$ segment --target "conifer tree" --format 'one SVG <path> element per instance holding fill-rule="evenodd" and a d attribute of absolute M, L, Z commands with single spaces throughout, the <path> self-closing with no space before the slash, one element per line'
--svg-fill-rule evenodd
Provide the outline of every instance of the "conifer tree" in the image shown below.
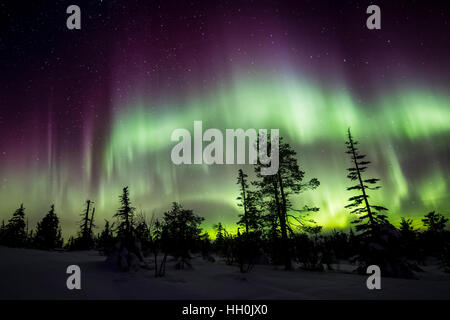
<path fill-rule="evenodd" d="M 122 194 L 119 198 L 120 198 L 121 207 L 119 208 L 117 212 L 114 216 L 118 219 L 118 236 L 127 242 L 132 241 L 133 231 L 133 220 L 135 208 L 131 206 L 131 202 L 130 200 L 128 187 L 124 187 Z"/>
<path fill-rule="evenodd" d="M 289 242 L 289 234 L 292 230 L 291 224 L 291 220 L 301 223 L 300 218 L 294 213 L 304 212 L 317 211 L 317 208 L 310 208 L 306 206 L 302 209 L 297 209 L 293 208 L 290 198 L 299 194 L 304 191 L 314 189 L 319 186 L 319 181 L 315 178 L 305 182 L 303 181 L 305 172 L 301 170 L 297 162 L 296 153 L 288 143 L 283 142 L 282 137 L 279 137 L 278 149 L 279 151 L 279 168 L 276 174 L 270 175 L 261 175 L 261 168 L 267 166 L 259 162 L 255 167 L 255 171 L 258 179 L 254 184 L 258 189 L 258 193 L 268 209 L 270 215 L 275 216 L 275 220 L 270 219 L 277 222 L 281 235 L 281 247 L 285 269 L 291 269 L 292 264 L 291 259 L 291 250 Z M 272 149 L 270 142 L 268 149 Z"/>
<path fill-rule="evenodd" d="M 171 210 L 164 213 L 164 225 L 167 232 L 168 241 L 170 241 L 170 249 L 176 258 L 180 260 L 178 266 L 182 269 L 189 259 L 190 259 L 189 252 L 200 238 L 201 230 L 200 225 L 204 218 L 194 214 L 193 210 L 185 209 L 179 203 L 173 202 Z"/>
<path fill-rule="evenodd" d="M 5 227 L 4 243 L 9 246 L 16 247 L 21 247 L 25 245 L 27 241 L 27 236 L 25 228 L 26 228 L 25 215 L 25 209 L 22 203 L 19 208 L 15 211 L 11 219 L 10 219 Z"/>
<path fill-rule="evenodd" d="M 136 222 L 135 225 L 136 225 L 135 230 L 135 236 L 141 243 L 143 249 L 146 250 L 150 247 L 151 239 L 150 231 L 150 227 L 148 223 L 147 222 L 145 214 L 141 211 L 137 216 Z"/>
<path fill-rule="evenodd" d="M 348 168 L 348 173 L 347 177 L 352 181 L 356 181 L 356 184 L 347 188 L 350 191 L 357 190 L 358 194 L 349 198 L 350 203 L 345 208 L 351 209 L 351 213 L 357 215 L 356 220 L 352 221 L 356 226 L 356 231 L 361 231 L 363 235 L 373 235 L 373 232 L 376 226 L 380 224 L 387 223 L 387 216 L 382 213 L 388 209 L 379 205 L 371 205 L 369 202 L 368 190 L 376 190 L 380 188 L 377 184 L 380 179 L 374 178 L 364 178 L 363 175 L 366 171 L 371 161 L 363 160 L 366 158 L 366 154 L 361 154 L 357 146 L 358 142 L 353 139 L 350 128 L 348 130 L 348 140 L 346 141 L 347 149 L 346 153 L 350 155 L 352 167 Z"/>
<path fill-rule="evenodd" d="M 105 219 L 105 226 L 102 232 L 101 233 L 98 237 L 98 244 L 97 242 L 98 247 L 105 255 L 109 255 L 113 247 L 114 243 L 114 238 L 112 228 L 113 230 L 114 224 L 111 227 L 109 221 Z"/>
<path fill-rule="evenodd" d="M 75 244 L 76 249 L 82 249 L 86 250 L 90 248 L 94 245 L 93 235 L 91 230 L 93 225 L 93 214 L 90 218 L 90 207 L 93 202 L 90 200 L 86 200 L 86 208 L 81 215 L 82 218 L 79 224 L 80 228 L 79 236 L 76 240 L 76 246 Z"/>
<path fill-rule="evenodd" d="M 403 216 L 401 219 L 399 230 L 401 234 L 406 235 L 413 234 L 415 231 L 413 225 L 412 226 L 413 222 L 412 219 L 405 219 Z"/>
<path fill-rule="evenodd" d="M 225 230 L 221 222 L 219 222 L 213 226 L 216 231 L 216 237 L 215 241 L 217 245 L 218 244 L 220 243 L 222 246 L 224 239 L 224 234 Z"/>
<path fill-rule="evenodd" d="M 238 202 L 238 206 L 242 207 L 244 209 L 244 213 L 239 215 L 240 218 L 237 224 L 245 229 L 245 233 L 247 234 L 251 231 L 258 230 L 261 224 L 261 213 L 257 205 L 258 200 L 258 195 L 255 191 L 250 191 L 247 181 L 247 176 L 242 169 L 239 169 L 238 174 L 237 183 L 240 189 L 240 194 L 237 198 Z"/>
<path fill-rule="evenodd" d="M 35 243 L 38 248 L 47 249 L 52 249 L 61 247 L 62 243 L 61 230 L 59 223 L 59 219 L 56 214 L 55 209 L 53 203 L 50 210 L 44 218 L 38 223 L 35 238 Z"/>
<path fill-rule="evenodd" d="M 418 249 L 416 245 L 417 235 L 416 231 L 414 230 L 413 223 L 413 219 L 406 219 L 402 216 L 399 229 L 402 248 L 404 255 L 409 258 L 413 258 L 418 256 Z"/>
<path fill-rule="evenodd" d="M 441 214 L 431 211 L 422 219 L 422 221 L 426 229 L 422 236 L 423 244 L 427 253 L 437 256 L 441 256 L 446 249 L 448 245 L 448 239 L 446 242 L 446 236 L 445 227 L 448 220 Z M 447 234 L 447 240 L 448 238 L 448 232 Z"/>
<path fill-rule="evenodd" d="M 427 232 L 435 234 L 438 234 L 444 231 L 446 224 L 449 220 L 442 215 L 434 211 L 430 211 L 422 220 Z"/>

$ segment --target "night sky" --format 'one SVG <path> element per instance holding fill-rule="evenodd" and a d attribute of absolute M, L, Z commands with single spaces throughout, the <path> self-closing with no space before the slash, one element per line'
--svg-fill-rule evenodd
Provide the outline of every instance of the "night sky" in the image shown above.
<path fill-rule="evenodd" d="M 133 205 L 148 216 L 160 215 L 176 200 L 207 218 L 204 225 L 208 228 L 220 220 L 232 230 L 240 210 L 235 201 L 239 191 L 236 182 L 237 170 L 242 167 L 252 178 L 254 169 L 249 165 L 173 165 L 169 156 L 174 143 L 170 141 L 171 132 L 179 127 L 193 131 L 193 120 L 203 120 L 203 128 L 279 128 L 282 136 L 294 146 L 307 179 L 317 177 L 321 183 L 319 188 L 292 200 L 297 205 L 319 206 L 320 211 L 314 214 L 317 223 L 328 228 L 346 228 L 353 218 L 344 207 L 350 194 L 345 187 L 352 185 L 345 176 L 349 161 L 345 152 L 346 131 L 349 126 L 372 163 L 367 176 L 381 178 L 382 189 L 370 194 L 374 201 L 387 207 L 390 220 L 396 225 L 401 216 L 414 218 L 420 228 L 420 217 L 433 209 L 450 217 L 450 143 L 450 4 L 446 1 L 396 1 L 395 7 L 388 1 L 121 1 L 11 1 L 0 5 L 0 219 L 7 219 L 23 201 L 32 228 L 54 202 L 65 235 L 74 232 L 86 199 L 94 200 L 99 227 L 115 213 L 122 186 L 129 186 Z M 75 3 L 81 7 L 81 30 L 67 30 L 66 7 Z M 368 30 L 366 8 L 373 2 L 381 7 L 381 30 Z"/>

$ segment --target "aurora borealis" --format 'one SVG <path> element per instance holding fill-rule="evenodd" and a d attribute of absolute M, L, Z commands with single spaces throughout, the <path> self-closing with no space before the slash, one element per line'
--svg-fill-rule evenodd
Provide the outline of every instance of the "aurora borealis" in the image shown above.
<path fill-rule="evenodd" d="M 346 228 L 353 217 L 344 208 L 348 198 L 346 172 L 349 162 L 345 154 L 346 131 L 349 126 L 372 164 L 368 173 L 381 179 L 382 189 L 369 195 L 389 209 L 388 216 L 395 225 L 402 216 L 413 218 L 420 228 L 420 217 L 433 209 L 449 217 L 450 165 L 450 101 L 449 14 L 448 5 L 434 4 L 434 8 L 425 10 L 419 0 L 409 7 L 402 1 L 395 7 L 381 4 L 383 29 L 374 32 L 365 28 L 365 3 L 345 0 L 340 6 L 329 1 L 283 1 L 211 1 L 207 2 L 153 1 L 90 1 L 80 4 L 82 15 L 82 30 L 65 29 L 65 4 L 34 3 L 26 10 L 3 6 L 2 20 L 7 24 L 0 35 L 0 219 L 7 219 L 23 201 L 32 227 L 47 212 L 50 204 L 54 203 L 65 234 L 73 233 L 86 199 L 94 200 L 99 227 L 114 214 L 122 186 L 129 186 L 133 205 L 148 216 L 162 214 L 174 200 L 206 217 L 205 228 L 220 221 L 233 230 L 238 215 L 236 178 L 239 167 L 253 177 L 251 165 L 174 165 L 170 159 L 172 131 L 178 128 L 193 130 L 193 122 L 201 119 L 205 128 L 279 128 L 281 134 L 297 151 L 300 164 L 308 179 L 315 177 L 322 183 L 317 190 L 304 193 L 293 203 L 320 207 L 313 218 L 326 228 Z"/>

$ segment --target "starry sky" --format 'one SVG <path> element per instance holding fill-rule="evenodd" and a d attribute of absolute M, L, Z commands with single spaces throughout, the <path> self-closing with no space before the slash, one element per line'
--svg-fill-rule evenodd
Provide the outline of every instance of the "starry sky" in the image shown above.
<path fill-rule="evenodd" d="M 253 178 L 253 168 L 249 165 L 173 165 L 169 156 L 175 143 L 170 141 L 171 132 L 179 127 L 193 131 L 193 120 L 202 120 L 204 128 L 277 128 L 285 139 L 294 146 L 307 179 L 315 177 L 322 183 L 317 190 L 292 199 L 299 207 L 307 205 L 320 207 L 314 219 L 326 228 L 347 228 L 352 217 L 344 207 L 350 194 L 345 188 L 351 184 L 345 176 L 349 161 L 345 152 L 346 129 L 350 127 L 372 164 L 367 174 L 381 179 L 382 190 L 370 193 L 373 201 L 388 207 L 390 220 L 396 225 L 402 216 L 414 219 L 420 228 L 420 217 L 433 209 L 450 217 L 449 179 L 450 175 L 450 55 L 450 6 L 447 1 L 375 1 L 381 8 L 381 30 L 367 30 L 366 25 L 368 1 L 239 1 L 65 1 L 1 2 L 0 10 L 0 219 L 7 219 L 23 201 L 32 228 L 54 202 L 65 235 L 75 232 L 77 221 L 87 198 L 95 202 L 98 225 L 111 218 L 119 204 L 118 197 L 123 186 L 129 186 L 132 200 L 139 213 L 161 215 L 174 200 L 204 216 L 206 229 L 221 220 L 232 231 L 240 210 L 235 199 L 238 195 L 236 176 L 240 167 Z M 66 7 L 75 3 L 81 7 L 81 30 L 67 30 Z"/>

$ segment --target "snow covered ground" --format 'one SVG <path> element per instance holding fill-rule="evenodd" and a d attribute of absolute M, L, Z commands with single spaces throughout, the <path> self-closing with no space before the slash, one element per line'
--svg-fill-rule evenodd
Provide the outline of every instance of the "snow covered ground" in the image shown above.
<path fill-rule="evenodd" d="M 147 270 L 131 273 L 126 273 L 115 271 L 105 263 L 105 257 L 100 255 L 96 251 L 84 252 L 50 252 L 27 249 L 17 249 L 0 247 L 0 299 L 185 299 L 450 299 L 450 275 L 444 273 L 436 266 L 425 267 L 426 272 L 419 274 L 420 280 L 411 280 L 382 278 L 382 290 L 368 290 L 366 286 L 366 277 L 349 273 L 345 270 L 351 270 L 351 266 L 340 265 L 341 272 L 310 272 L 299 270 L 287 272 L 272 266 L 257 265 L 250 274 L 240 274 L 237 267 L 225 265 L 222 261 L 206 262 L 199 258 L 193 259 L 193 269 L 175 270 L 173 263 L 168 263 L 166 277 L 154 278 L 153 271 Z M 68 290 L 66 286 L 66 267 L 72 264 L 80 265 L 82 275 L 82 290 Z"/>

